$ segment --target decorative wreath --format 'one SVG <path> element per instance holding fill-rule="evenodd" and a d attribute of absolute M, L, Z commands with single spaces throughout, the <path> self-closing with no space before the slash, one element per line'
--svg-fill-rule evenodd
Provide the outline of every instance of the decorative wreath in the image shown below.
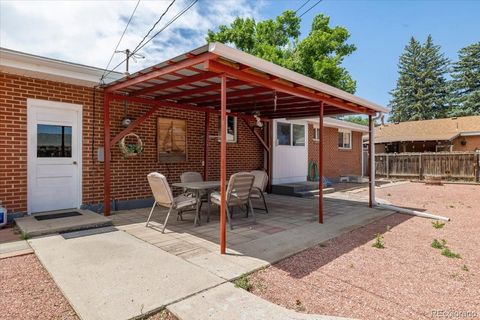
<path fill-rule="evenodd" d="M 133 133 L 130 133 L 126 135 L 119 141 L 119 146 L 122 153 L 124 157 L 136 156 L 137 155 L 143 153 L 144 150 L 143 143 L 139 136 Z M 133 137 L 137 140 L 135 144 L 127 144 L 125 140 L 129 137 Z"/>

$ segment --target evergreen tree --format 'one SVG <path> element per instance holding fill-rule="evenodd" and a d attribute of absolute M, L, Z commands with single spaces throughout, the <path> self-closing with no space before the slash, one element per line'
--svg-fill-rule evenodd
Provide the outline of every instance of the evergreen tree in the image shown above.
<path fill-rule="evenodd" d="M 448 70 L 449 61 L 440 51 L 440 46 L 434 44 L 430 34 L 422 46 L 413 36 L 405 48 L 404 52 L 400 57 L 398 66 L 399 70 L 399 76 L 396 87 L 391 93 L 392 97 L 390 104 L 392 110 L 391 121 L 397 122 L 415 120 L 421 120 L 439 118 L 445 117 L 448 104 L 448 85 L 445 76 Z"/>
<path fill-rule="evenodd" d="M 451 87 L 454 92 L 454 95 L 452 99 L 452 106 L 449 112 L 449 116 L 457 116 L 480 115 L 480 42 L 478 42 L 459 50 L 459 60 L 454 64 L 451 76 L 452 76 Z"/>

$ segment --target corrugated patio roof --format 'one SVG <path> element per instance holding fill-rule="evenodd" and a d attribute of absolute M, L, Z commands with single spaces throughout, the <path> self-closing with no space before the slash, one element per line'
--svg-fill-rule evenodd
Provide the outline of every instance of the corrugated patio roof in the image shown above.
<path fill-rule="evenodd" d="M 451 140 L 460 135 L 476 134 L 480 135 L 480 116 L 469 116 L 467 117 L 463 117 L 416 121 L 411 121 L 396 123 L 391 123 L 384 125 L 375 128 L 375 143 L 383 143 L 403 141 L 426 141 Z"/>
<path fill-rule="evenodd" d="M 180 105 L 220 109 L 220 76 L 223 72 L 228 75 L 227 90 L 227 107 L 232 113 L 259 114 L 264 117 L 271 118 L 318 116 L 319 104 L 323 100 L 326 115 L 356 113 L 373 114 L 377 112 L 388 112 L 386 108 L 336 88 L 220 43 L 210 43 L 194 50 L 140 71 L 106 85 L 105 89 L 106 93 L 125 95 L 159 101 L 175 102 Z"/>

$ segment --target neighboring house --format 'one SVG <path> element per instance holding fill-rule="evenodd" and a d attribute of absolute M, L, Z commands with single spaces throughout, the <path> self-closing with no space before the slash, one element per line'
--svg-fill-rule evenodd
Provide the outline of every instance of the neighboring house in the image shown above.
<path fill-rule="evenodd" d="M 290 120 L 285 119 L 275 120 L 274 131 L 273 184 L 277 184 L 306 181 L 308 176 L 309 164 L 312 161 L 318 165 L 319 151 L 319 124 L 318 119 Z M 341 176 L 362 176 L 362 135 L 368 131 L 368 127 L 328 117 L 324 117 L 324 176 L 334 181 L 338 181 Z"/>
<path fill-rule="evenodd" d="M 0 48 L 0 198 L 9 213 L 30 213 L 60 209 L 84 207 L 100 211 L 103 198 L 103 164 L 102 160 L 103 134 L 103 93 L 101 89 L 94 89 L 103 73 L 101 69 Z M 185 171 L 203 172 L 204 134 L 205 114 L 194 111 L 164 108 L 158 110 L 148 122 L 136 130 L 144 142 L 145 152 L 134 161 L 122 158 L 118 146 L 112 146 L 112 197 L 116 209 L 145 206 L 152 196 L 146 178 L 147 173 L 154 171 L 163 172 L 171 182 L 178 181 L 181 173 Z M 228 174 L 264 168 L 263 147 L 244 122 L 230 116 L 228 123 L 229 142 L 227 146 L 228 160 Z M 187 161 L 182 163 L 166 164 L 157 161 L 155 123 L 158 116 L 187 119 L 187 134 L 188 148 Z M 220 144 L 213 138 L 209 145 L 209 179 L 219 179 Z M 114 135 L 124 129 L 121 123 L 124 116 L 123 109 L 120 105 L 111 117 L 111 130 Z M 145 113 L 145 106 L 129 105 L 127 110 L 129 118 L 136 119 Z M 218 137 L 218 115 L 211 114 L 209 132 L 210 137 Z M 121 78 L 123 74 L 112 72 L 105 82 Z M 50 188 L 53 183 L 56 187 Z"/>
<path fill-rule="evenodd" d="M 466 117 L 451 118 L 417 121 L 412 121 L 396 123 L 391 123 L 375 127 L 375 153 L 426 152 L 457 151 L 473 151 L 480 150 L 480 116 L 468 116 Z"/>

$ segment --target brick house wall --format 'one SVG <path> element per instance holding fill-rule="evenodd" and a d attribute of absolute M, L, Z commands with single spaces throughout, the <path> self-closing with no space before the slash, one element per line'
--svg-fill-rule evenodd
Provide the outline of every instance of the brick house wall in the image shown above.
<path fill-rule="evenodd" d="M 362 173 L 361 162 L 362 148 L 362 133 L 360 132 L 352 131 L 352 148 L 347 150 L 341 149 L 338 148 L 338 129 L 336 128 L 324 127 L 323 148 L 324 170 L 324 176 L 334 180 L 343 175 L 361 175 Z M 311 124 L 308 125 L 308 161 L 314 160 L 318 164 L 319 148 L 319 141 L 313 139 L 314 126 Z"/>
<path fill-rule="evenodd" d="M 103 146 L 103 93 L 97 90 L 94 108 L 92 88 L 63 83 L 37 79 L 22 76 L 0 73 L 0 199 L 9 212 L 26 212 L 27 208 L 27 99 L 31 98 L 77 104 L 83 105 L 83 148 L 82 203 L 86 205 L 102 203 L 103 199 L 103 163 L 97 160 L 97 149 Z M 167 108 L 161 109 L 134 130 L 144 142 L 145 152 L 135 158 L 123 159 L 118 146 L 112 146 L 111 177 L 111 190 L 112 200 L 127 200 L 149 198 L 151 194 L 146 177 L 149 172 L 157 171 L 166 175 L 170 183 L 178 181 L 181 173 L 185 171 L 197 171 L 203 173 L 204 139 L 204 126 L 205 116 L 203 112 Z M 157 161 L 156 144 L 156 119 L 161 116 L 187 120 L 187 161 L 183 163 L 165 164 Z M 239 120 L 237 124 L 237 143 L 227 143 L 227 174 L 263 168 L 264 163 L 262 146 L 244 122 Z M 219 161 L 220 145 L 216 138 L 210 140 L 209 162 L 209 179 L 219 179 Z M 112 137 L 123 129 L 120 123 L 124 115 L 123 104 L 112 102 L 110 123 Z M 130 104 L 128 108 L 128 116 L 135 119 L 148 110 L 150 106 Z M 218 137 L 218 115 L 212 114 L 210 120 L 209 135 Z"/>

